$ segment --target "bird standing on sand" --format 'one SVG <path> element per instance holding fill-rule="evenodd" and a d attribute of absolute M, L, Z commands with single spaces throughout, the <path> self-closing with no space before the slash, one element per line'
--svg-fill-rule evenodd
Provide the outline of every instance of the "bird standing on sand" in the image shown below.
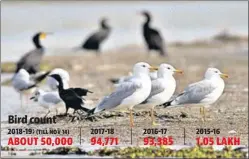
<path fill-rule="evenodd" d="M 157 75 L 158 78 L 152 81 L 152 86 L 151 91 L 149 97 L 141 104 L 146 104 L 144 105 L 147 109 L 148 106 L 151 110 L 151 113 L 152 125 L 158 125 L 155 123 L 154 114 L 154 108 L 155 106 L 163 104 L 169 100 L 174 93 L 176 88 L 176 82 L 174 77 L 173 76 L 174 73 L 182 73 L 182 71 L 174 68 L 174 67 L 168 64 L 161 64 L 158 70 Z"/>
<path fill-rule="evenodd" d="M 36 76 L 30 77 L 30 75 L 25 69 L 21 69 L 16 73 L 15 74 L 12 79 L 12 84 L 16 91 L 17 90 L 20 94 L 21 106 L 21 108 L 23 104 L 22 101 L 22 95 L 25 94 L 29 94 L 34 91 L 32 88 L 36 87 L 37 83 L 41 82 L 50 72 L 50 71 L 47 72 Z"/>
<path fill-rule="evenodd" d="M 143 15 L 146 17 L 146 20 L 144 24 L 143 25 L 143 34 L 145 41 L 147 45 L 148 50 L 148 54 L 151 50 L 155 50 L 159 52 L 161 56 L 168 56 L 167 53 L 166 49 L 165 51 L 164 41 L 162 37 L 159 32 L 155 29 L 151 28 L 150 24 L 152 17 L 151 19 L 151 14 L 147 11 L 143 11 L 142 14 Z"/>
<path fill-rule="evenodd" d="M 83 49 L 91 50 L 95 50 L 99 55 L 100 52 L 100 47 L 101 43 L 109 37 L 111 29 L 109 25 L 107 23 L 107 19 L 105 18 L 103 18 L 100 23 L 100 29 L 96 32 L 89 36 L 82 46 Z"/>
<path fill-rule="evenodd" d="M 88 92 L 89 93 L 94 93 L 86 89 L 80 88 L 72 88 L 64 89 L 62 80 L 61 76 L 57 74 L 54 74 L 49 76 L 51 77 L 58 81 L 59 85 L 58 86 L 58 90 L 60 98 L 64 101 L 66 108 L 66 113 L 65 111 L 64 115 L 68 115 L 67 114 L 69 108 L 73 108 L 74 110 L 73 114 L 75 111 L 80 110 L 78 109 L 85 111 L 83 112 L 87 112 L 90 110 L 88 109 L 83 107 L 84 103 L 83 99 L 84 100 L 81 96 L 86 96 Z"/>
<path fill-rule="evenodd" d="M 48 34 L 52 34 L 50 33 L 38 32 L 40 33 L 35 34 L 32 39 L 34 44 L 36 48 L 33 50 L 27 53 L 23 56 L 21 58 L 17 63 L 16 65 L 16 69 L 15 73 L 16 73 L 22 68 L 26 70 L 29 74 L 34 74 L 38 72 L 39 70 L 41 60 L 44 54 L 44 48 L 40 43 L 40 39 L 45 39 Z"/>
<path fill-rule="evenodd" d="M 62 101 L 59 95 L 58 91 L 46 92 L 40 89 L 37 89 L 34 94 L 35 95 L 31 97 L 30 100 L 32 100 L 36 102 L 38 102 L 39 105 L 47 109 L 48 109 L 48 111 L 44 117 L 45 117 L 49 114 L 51 109 L 55 109 L 56 111 L 56 116 L 57 114 L 57 110 L 54 106 L 61 102 L 62 102 Z"/>
<path fill-rule="evenodd" d="M 65 70 L 60 68 L 56 68 L 52 70 L 50 74 L 51 75 L 56 74 L 60 75 L 60 76 L 62 79 L 64 89 L 65 89 L 69 88 L 69 84 L 70 78 L 69 73 Z M 47 85 L 49 86 L 50 90 L 55 91 L 59 90 L 58 89 L 58 87 L 59 83 L 53 78 L 49 76 L 48 75 L 46 82 Z"/>
<path fill-rule="evenodd" d="M 151 80 L 149 76 L 149 71 L 153 71 L 158 69 L 154 67 L 152 67 L 148 64 L 144 62 L 140 62 L 136 64 L 135 64 L 133 68 L 133 73 L 132 77 L 128 80 L 119 84 L 115 91 L 108 96 L 104 97 L 103 99 L 96 107 L 89 111 L 89 115 L 97 113 L 106 110 L 124 109 L 128 109 L 130 112 L 130 126 L 133 127 L 134 125 L 133 114 L 132 110 L 134 106 L 141 103 L 149 96 L 151 89 Z"/>
<path fill-rule="evenodd" d="M 189 86 L 184 89 L 184 91 L 177 96 L 172 100 L 163 104 L 165 107 L 172 106 L 176 106 L 190 104 L 201 105 L 200 112 L 202 119 L 203 123 L 205 120 L 205 110 L 204 106 L 209 106 L 218 100 L 218 98 L 222 95 L 225 85 L 224 80 L 221 78 L 228 78 L 228 75 L 220 72 L 221 71 L 216 68 L 208 68 L 205 74 L 204 79 L 198 82 L 190 84 Z"/>

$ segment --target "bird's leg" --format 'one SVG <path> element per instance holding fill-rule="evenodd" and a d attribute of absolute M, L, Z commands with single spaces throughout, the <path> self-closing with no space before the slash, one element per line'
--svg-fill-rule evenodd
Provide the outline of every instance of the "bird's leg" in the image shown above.
<path fill-rule="evenodd" d="M 203 116 L 204 122 L 206 122 L 206 118 L 205 107 L 203 105 Z"/>
<path fill-rule="evenodd" d="M 208 108 L 205 108 L 205 118 L 211 118 L 210 111 L 212 111 Z"/>
<path fill-rule="evenodd" d="M 151 108 L 151 114 L 150 112 L 152 124 L 153 126 L 154 120 L 154 115 L 153 108 Z"/>
<path fill-rule="evenodd" d="M 50 110 L 48 110 L 48 111 L 44 117 L 45 118 L 50 112 Z"/>
<path fill-rule="evenodd" d="M 29 101 L 28 103 L 29 99 L 29 95 L 27 95 L 29 94 L 25 95 L 25 101 L 26 99 L 25 103 L 27 107 L 28 105 Z"/>
<path fill-rule="evenodd" d="M 202 120 L 202 107 L 200 107 L 200 112 L 201 118 Z"/>
<path fill-rule="evenodd" d="M 133 112 L 131 108 L 129 109 L 130 113 L 130 127 L 134 127 L 134 125 Z"/>
<path fill-rule="evenodd" d="M 204 106 L 201 106 L 200 109 L 200 111 L 202 122 L 205 122 L 205 115 Z"/>
<path fill-rule="evenodd" d="M 68 112 L 69 107 L 66 107 L 66 113 L 65 111 L 64 116 L 66 116 Z"/>
<path fill-rule="evenodd" d="M 151 114 L 152 126 L 161 125 L 157 123 L 155 121 L 154 111 L 154 107 L 152 107 L 151 110 Z"/>
<path fill-rule="evenodd" d="M 21 108 L 23 108 L 22 95 L 22 93 L 20 93 L 20 98 L 21 104 Z"/>

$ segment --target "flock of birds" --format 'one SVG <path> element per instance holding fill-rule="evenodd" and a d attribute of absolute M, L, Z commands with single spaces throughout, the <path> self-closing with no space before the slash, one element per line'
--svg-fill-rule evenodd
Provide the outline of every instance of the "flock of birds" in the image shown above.
<path fill-rule="evenodd" d="M 39 40 L 44 38 L 51 33 L 40 32 L 33 37 L 33 41 L 36 47 L 36 49 L 25 54 L 17 63 L 16 70 L 12 80 L 12 85 L 20 93 L 21 105 L 22 108 L 23 103 L 22 99 L 24 95 L 32 93 L 33 95 L 30 99 L 38 103 L 42 106 L 49 109 L 45 116 L 49 114 L 52 108 L 60 102 L 64 102 L 66 110 L 63 115 L 67 116 L 69 108 L 74 109 L 73 115 L 80 110 L 86 114 L 86 117 L 93 116 L 98 113 L 103 111 L 128 110 L 130 114 L 130 126 L 134 127 L 133 108 L 139 105 L 151 111 L 151 117 L 152 125 L 157 125 L 153 114 L 155 106 L 162 106 L 166 107 L 173 106 L 179 106 L 187 104 L 202 105 L 200 109 L 203 121 L 205 121 L 205 111 L 204 106 L 210 105 L 217 101 L 223 92 L 225 84 L 222 78 L 227 78 L 228 75 L 220 72 L 217 68 L 209 68 L 207 69 L 203 80 L 189 85 L 185 88 L 183 92 L 175 96 L 176 82 L 174 78 L 174 73 L 183 73 L 183 71 L 179 70 L 168 64 L 164 63 L 157 67 L 151 67 L 148 63 L 142 62 L 136 63 L 133 67 L 132 73 L 128 76 L 111 82 L 115 82 L 116 90 L 109 95 L 105 97 L 92 109 L 90 109 L 85 106 L 84 97 L 93 92 L 87 89 L 81 88 L 69 88 L 70 77 L 67 71 L 59 68 L 46 72 L 39 72 L 40 63 L 44 53 L 44 49 Z M 146 17 L 146 21 L 143 25 L 143 34 L 149 51 L 150 50 L 156 50 L 163 56 L 167 56 L 163 39 L 157 30 L 150 27 L 151 16 L 149 12 L 145 11 L 141 13 Z M 109 36 L 111 28 L 107 23 L 107 19 L 101 19 L 101 29 L 89 37 L 82 46 L 82 48 L 86 49 L 95 50 L 98 54 L 100 51 L 100 44 Z M 46 79 L 46 84 L 50 90 L 43 90 L 38 88 L 38 84 L 44 79 Z"/>
<path fill-rule="evenodd" d="M 134 127 L 133 108 L 139 105 L 151 111 L 151 117 L 152 125 L 157 125 L 153 114 L 155 106 L 162 106 L 166 107 L 173 106 L 179 106 L 188 104 L 201 105 L 200 111 L 202 116 L 202 120 L 205 121 L 205 111 L 204 107 L 212 104 L 217 101 L 223 92 L 225 84 L 222 78 L 227 78 L 228 75 L 220 72 L 217 68 L 209 68 L 207 69 L 203 80 L 189 85 L 185 88 L 183 92 L 175 96 L 174 95 L 176 87 L 176 82 L 173 76 L 176 73 L 183 73 L 183 71 L 176 69 L 172 66 L 164 63 L 157 67 L 153 67 L 143 61 L 135 64 L 131 75 L 121 82 L 118 83 L 114 92 L 104 98 L 92 109 L 87 108 L 85 105 L 83 96 L 87 96 L 88 93 L 94 93 L 89 90 L 82 88 L 69 88 L 69 75 L 67 71 L 59 68 L 32 77 L 26 70 L 22 68 L 13 77 L 12 81 L 14 88 L 22 94 L 23 92 L 30 91 L 37 86 L 37 85 L 42 79 L 47 78 L 46 83 L 50 89 L 50 91 L 45 91 L 40 89 L 36 89 L 33 97 L 29 98 L 37 102 L 42 106 L 49 109 L 45 117 L 50 113 L 51 108 L 55 108 L 55 105 L 63 101 L 65 105 L 66 111 L 63 115 L 67 115 L 69 107 L 70 108 L 74 109 L 73 114 L 79 110 L 83 111 L 86 115 L 86 117 L 92 116 L 104 111 L 119 111 L 128 110 L 130 113 L 130 126 Z M 156 77 L 152 74 L 149 72 L 156 72 Z"/>
<path fill-rule="evenodd" d="M 37 73 L 39 70 L 39 66 L 45 51 L 44 47 L 42 46 L 40 41 L 41 39 L 45 39 L 47 35 L 51 35 L 53 33 L 47 32 L 38 32 L 33 36 L 32 40 L 35 46 L 35 49 L 23 55 L 19 61 L 17 62 L 16 73 L 22 68 L 23 68 L 29 72 L 27 73 L 33 74 Z M 150 26 L 151 19 L 151 15 L 148 11 L 144 11 L 140 13 L 146 17 L 146 21 L 143 25 L 143 34 L 145 41 L 147 45 L 148 53 L 152 50 L 158 51 L 162 56 L 167 56 L 167 53 L 165 49 L 165 43 L 162 37 L 158 31 Z M 108 24 L 106 18 L 102 18 L 100 24 L 100 29 L 94 33 L 90 35 L 80 48 L 80 49 L 93 50 L 98 54 L 100 53 L 100 47 L 103 42 L 108 38 L 111 32 L 111 28 Z"/>

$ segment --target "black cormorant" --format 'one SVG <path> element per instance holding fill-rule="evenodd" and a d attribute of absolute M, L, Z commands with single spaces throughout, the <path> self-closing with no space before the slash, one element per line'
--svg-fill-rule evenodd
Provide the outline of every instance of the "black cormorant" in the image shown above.
<path fill-rule="evenodd" d="M 36 48 L 33 50 L 29 52 L 22 56 L 20 60 L 18 61 L 16 65 L 16 69 L 15 73 L 16 73 L 22 68 L 26 70 L 29 74 L 34 74 L 38 72 L 39 71 L 40 63 L 44 53 L 44 49 L 42 45 L 40 43 L 40 39 L 45 39 L 48 33 L 49 34 L 51 33 L 38 32 L 40 33 L 36 33 L 33 37 L 32 40 Z"/>
<path fill-rule="evenodd" d="M 91 50 L 95 50 L 97 54 L 98 53 L 100 52 L 100 46 L 103 41 L 108 38 L 109 35 L 111 30 L 110 26 L 107 23 L 107 19 L 103 18 L 100 23 L 100 29 L 96 32 L 90 35 L 87 39 L 82 46 L 83 49 Z"/>
<path fill-rule="evenodd" d="M 150 13 L 147 11 L 143 11 L 142 14 L 143 15 L 146 17 L 146 20 L 144 24 L 143 25 L 143 35 L 147 45 L 148 51 L 153 50 L 159 51 L 160 55 L 163 56 L 167 56 L 167 53 L 164 47 L 164 41 L 160 34 L 157 30 L 150 27 L 150 23 L 152 18 L 151 17 Z"/>
<path fill-rule="evenodd" d="M 72 88 L 64 89 L 62 79 L 59 74 L 54 74 L 49 76 L 51 77 L 58 81 L 59 85 L 58 84 L 58 89 L 60 97 L 64 102 L 66 107 L 66 111 L 64 115 L 66 115 L 68 111 L 69 108 L 73 108 L 74 110 L 74 112 L 79 109 L 85 111 L 83 112 L 87 112 L 90 110 L 84 107 L 83 108 L 84 103 L 84 99 L 80 96 L 86 96 L 88 92 L 91 93 L 93 93 L 92 92 L 86 89 L 78 88 Z"/>

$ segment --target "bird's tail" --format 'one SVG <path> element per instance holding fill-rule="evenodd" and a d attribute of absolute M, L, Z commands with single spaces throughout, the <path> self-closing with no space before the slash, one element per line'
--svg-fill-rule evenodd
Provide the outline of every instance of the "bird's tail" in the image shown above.
<path fill-rule="evenodd" d="M 87 108 L 82 106 L 81 109 L 82 110 L 87 113 L 91 110 Z"/>
<path fill-rule="evenodd" d="M 37 86 L 36 84 L 32 84 L 28 86 L 25 88 L 20 90 L 22 91 L 30 89 L 34 87 L 38 87 Z"/>
<path fill-rule="evenodd" d="M 87 116 L 89 116 L 93 115 L 96 108 L 94 108 L 90 110 L 86 113 L 88 113 Z"/>
<path fill-rule="evenodd" d="M 91 109 L 86 108 L 82 106 L 80 107 L 82 108 L 78 109 L 78 114 L 85 117 L 86 114 L 84 113 L 86 113 Z M 79 110 L 80 110 L 80 111 L 79 112 Z"/>
<path fill-rule="evenodd" d="M 42 81 L 43 79 L 47 77 L 47 75 L 49 75 L 51 71 L 48 71 L 44 73 L 36 77 L 35 76 L 35 80 L 37 83 Z"/>
<path fill-rule="evenodd" d="M 85 116 L 85 113 L 87 113 L 91 110 L 87 108 L 86 108 L 82 106 L 81 107 L 79 110 L 81 110 L 80 113 L 81 116 Z"/>
<path fill-rule="evenodd" d="M 119 81 L 119 79 L 115 78 L 110 79 L 108 80 L 114 84 L 117 84 Z"/>
<path fill-rule="evenodd" d="M 86 88 L 86 92 L 89 93 L 93 93 L 93 92 L 87 89 Z"/>
<path fill-rule="evenodd" d="M 166 102 L 163 104 L 159 106 L 163 106 L 165 108 L 172 105 L 173 100 Z"/>
<path fill-rule="evenodd" d="M 33 84 L 27 87 L 29 88 L 26 89 L 34 88 L 32 87 L 37 87 L 37 85 L 35 84 Z"/>
<path fill-rule="evenodd" d="M 87 93 L 93 93 L 93 92 L 87 89 L 81 88 L 72 88 L 73 91 L 79 96 L 87 96 Z"/>

